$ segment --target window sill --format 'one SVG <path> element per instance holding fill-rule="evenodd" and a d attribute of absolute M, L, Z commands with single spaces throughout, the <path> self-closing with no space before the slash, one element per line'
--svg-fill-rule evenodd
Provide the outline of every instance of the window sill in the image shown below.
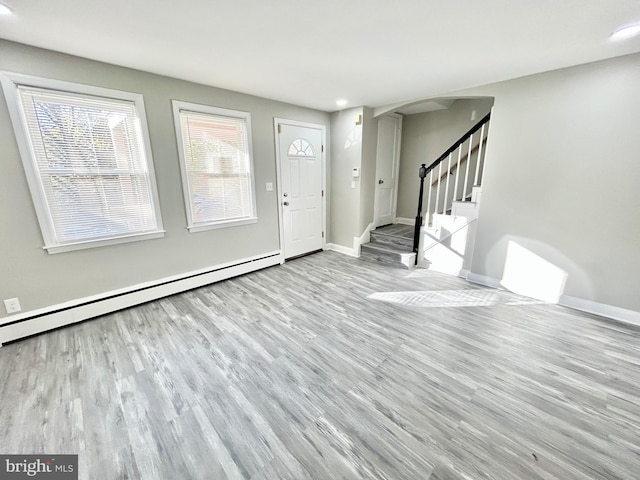
<path fill-rule="evenodd" d="M 164 237 L 165 230 L 157 230 L 159 231 L 115 237 L 105 239 L 84 241 L 80 242 L 46 246 L 42 247 L 50 254 L 54 254 L 105 246 L 152 239 Z"/>
<path fill-rule="evenodd" d="M 190 225 L 187 228 L 190 233 L 195 233 L 203 231 L 225 228 L 257 223 L 258 219 L 257 217 L 252 217 L 250 218 L 246 218 L 235 220 L 231 220 L 213 223 L 204 224 Z"/>

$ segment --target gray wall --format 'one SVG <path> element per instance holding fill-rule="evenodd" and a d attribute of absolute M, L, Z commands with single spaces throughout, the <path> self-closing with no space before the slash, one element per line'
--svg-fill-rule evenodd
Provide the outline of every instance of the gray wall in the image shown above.
<path fill-rule="evenodd" d="M 361 178 L 361 188 L 360 197 L 361 207 L 359 225 L 357 236 L 361 236 L 367 227 L 373 222 L 375 201 L 376 181 L 377 130 L 378 128 L 378 120 L 373 118 L 373 109 L 366 107 L 363 110 L 363 130 Z"/>
<path fill-rule="evenodd" d="M 422 163 L 429 164 L 434 161 L 478 121 L 491 110 L 493 99 L 489 98 L 463 99 L 455 101 L 449 109 L 404 116 L 403 121 L 398 197 L 397 217 L 415 218 L 418 198 L 419 184 L 418 171 Z M 473 110 L 477 110 L 477 120 L 471 121 L 471 115 Z"/>
<path fill-rule="evenodd" d="M 363 107 L 358 107 L 331 113 L 331 158 L 330 175 L 331 195 L 330 200 L 331 206 L 330 233 L 329 242 L 351 248 L 353 247 L 353 238 L 360 235 L 359 231 L 360 213 L 360 197 L 361 179 L 353 179 L 352 174 L 353 167 L 362 168 L 362 147 L 363 125 L 356 125 L 353 118 L 363 114 Z M 355 188 L 350 187 L 353 180 L 355 184 Z"/>
<path fill-rule="evenodd" d="M 377 131 L 377 120 L 373 118 L 373 110 L 368 107 L 357 107 L 332 113 L 331 116 L 331 161 L 330 170 L 331 198 L 330 243 L 353 249 L 354 237 L 360 237 L 368 226 L 373 221 L 374 207 Z M 360 177 L 352 178 L 353 167 L 360 168 Z M 361 124 L 356 125 L 355 120 L 358 115 L 362 116 Z M 355 184 L 353 189 L 351 183 Z"/>
<path fill-rule="evenodd" d="M 471 272 L 500 280 L 505 266 L 507 243 L 513 241 L 568 273 L 565 295 L 640 312 L 638 277 L 640 270 L 640 54 L 545 73 L 465 91 L 460 94 L 494 96 L 495 100 L 487 152 L 486 168 Z"/>
<path fill-rule="evenodd" d="M 0 70 L 9 71 L 133 92 L 142 93 L 144 98 L 164 225 L 167 232 L 164 238 L 52 255 L 46 253 L 22 166 L 4 97 L 0 95 L 0 217 L 3 223 L 0 235 L 0 299 L 19 296 L 24 312 L 83 297 L 187 272 L 279 249 L 277 205 L 276 192 L 265 192 L 265 182 L 276 182 L 276 172 L 273 118 L 279 117 L 325 125 L 329 125 L 329 114 L 269 100 L 88 60 L 0 40 Z M 257 196 L 258 224 L 249 225 L 190 234 L 187 230 L 171 104 L 173 99 L 246 111 L 252 114 L 252 134 Z M 1 308 L 0 317 L 7 316 Z"/>

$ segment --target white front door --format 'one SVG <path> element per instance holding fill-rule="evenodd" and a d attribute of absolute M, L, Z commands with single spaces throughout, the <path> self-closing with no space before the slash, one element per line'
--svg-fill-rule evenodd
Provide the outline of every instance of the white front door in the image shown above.
<path fill-rule="evenodd" d="M 322 129 L 283 123 L 278 123 L 278 143 L 280 178 L 279 192 L 281 205 L 283 232 L 283 251 L 285 259 L 322 249 L 324 225 L 323 210 L 323 134 Z"/>
<path fill-rule="evenodd" d="M 388 115 L 378 119 L 378 132 L 376 162 L 375 216 L 374 223 L 376 227 L 393 223 L 396 215 L 397 189 L 399 165 L 401 126 L 401 117 Z"/>

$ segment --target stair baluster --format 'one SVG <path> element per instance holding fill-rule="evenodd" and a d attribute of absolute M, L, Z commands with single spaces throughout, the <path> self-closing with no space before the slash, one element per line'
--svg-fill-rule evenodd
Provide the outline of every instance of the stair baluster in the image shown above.
<path fill-rule="evenodd" d="M 436 199 L 435 203 L 434 214 L 438 214 L 439 213 L 438 206 L 439 208 L 440 196 L 440 188 L 442 173 L 442 163 L 440 163 L 439 166 L 438 173 L 438 177 L 436 191 Z"/>
<path fill-rule="evenodd" d="M 417 215 L 415 221 L 413 250 L 416 254 L 416 265 L 418 260 L 418 250 L 420 234 L 420 230 L 423 224 L 422 211 L 424 188 L 424 178 L 430 174 L 426 218 L 426 226 L 431 225 L 431 197 L 434 184 L 433 177 L 435 168 L 438 167 L 438 176 L 435 195 L 433 215 L 439 214 L 440 190 L 442 178 L 442 163 L 448 157 L 447 176 L 447 182 L 445 187 L 442 213 L 446 213 L 450 202 L 453 207 L 453 202 L 458 200 L 458 189 L 460 182 L 460 169 L 462 161 L 462 152 L 463 144 L 468 141 L 468 151 L 466 155 L 466 160 L 464 183 L 460 200 L 466 201 L 470 167 L 474 150 L 473 143 L 474 134 L 480 130 L 478 150 L 472 187 L 479 185 L 483 146 L 485 139 L 485 130 L 490 118 L 490 114 L 488 114 L 459 139 L 437 159 L 427 167 L 424 163 L 419 170 L 420 186 Z M 458 157 L 456 165 L 456 173 L 453 194 L 449 203 L 449 195 L 452 155 L 458 149 Z M 484 170 L 484 161 L 481 168 Z"/>
<path fill-rule="evenodd" d="M 444 196 L 443 214 L 446 214 L 447 210 L 448 197 L 449 191 L 450 177 L 451 163 L 452 153 L 450 153 L 448 159 L 448 164 L 446 174 L 446 179 L 447 177 Z"/>
<path fill-rule="evenodd" d="M 482 159 L 483 146 L 484 140 L 484 135 L 486 124 L 483 124 L 480 135 L 480 142 L 479 142 L 476 166 L 476 172 L 474 182 L 474 186 L 479 186 L 479 173 L 481 170 L 480 164 Z M 484 161 L 482 167 L 482 175 L 484 168 Z"/>
<path fill-rule="evenodd" d="M 459 181 L 460 166 L 462 153 L 462 148 L 460 145 L 458 148 L 458 156 L 456 168 L 456 174 L 454 188 L 453 200 L 457 202 L 457 196 Z"/>
<path fill-rule="evenodd" d="M 433 170 L 431 170 L 429 180 L 429 188 L 427 194 L 427 209 L 426 209 L 424 225 L 429 226 L 431 223 L 431 198 L 432 194 L 433 174 Z"/>
<path fill-rule="evenodd" d="M 472 150 L 473 134 L 469 137 L 469 141 L 468 150 L 466 164 L 464 184 L 461 201 L 465 201 L 467 194 L 468 180 L 470 169 Z"/>

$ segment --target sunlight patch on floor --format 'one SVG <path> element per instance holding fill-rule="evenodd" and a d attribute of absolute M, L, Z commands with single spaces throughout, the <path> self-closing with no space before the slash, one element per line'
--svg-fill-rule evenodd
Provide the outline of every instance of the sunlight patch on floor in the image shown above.
<path fill-rule="evenodd" d="M 409 291 L 399 292 L 377 292 L 366 297 L 371 300 L 399 304 L 407 306 L 426 308 L 461 307 L 494 306 L 498 304 L 513 305 L 520 305 L 545 303 L 538 300 L 523 297 L 506 292 L 486 290 L 473 290 L 468 289 L 464 290 Z"/>
<path fill-rule="evenodd" d="M 416 268 L 412 270 L 407 274 L 407 278 L 423 278 L 432 277 L 434 276 L 434 272 L 428 269 L 424 268 Z M 440 272 L 436 272 L 437 275 Z"/>

